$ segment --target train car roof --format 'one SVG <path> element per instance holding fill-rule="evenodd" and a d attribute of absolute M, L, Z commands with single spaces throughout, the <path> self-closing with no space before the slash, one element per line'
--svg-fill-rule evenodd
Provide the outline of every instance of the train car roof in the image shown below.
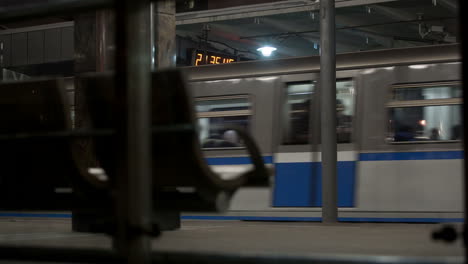
<path fill-rule="evenodd" d="M 366 68 L 386 67 L 391 66 L 418 64 L 424 64 L 461 61 L 460 44 L 452 44 L 448 45 L 444 45 L 404 48 L 356 52 L 337 54 L 337 70 L 346 70 Z M 194 81 L 225 79 L 244 77 L 249 77 L 301 73 L 316 72 L 320 70 L 320 56 L 310 56 L 308 57 L 301 57 L 281 59 L 263 60 L 213 65 L 206 65 L 194 67 L 186 67 L 182 68 L 189 80 Z"/>

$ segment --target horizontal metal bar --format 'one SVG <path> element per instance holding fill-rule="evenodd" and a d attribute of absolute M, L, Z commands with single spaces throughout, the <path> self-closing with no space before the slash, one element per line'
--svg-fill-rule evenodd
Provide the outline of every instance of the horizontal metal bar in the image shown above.
<path fill-rule="evenodd" d="M 235 99 L 249 99 L 249 96 L 247 95 L 229 95 L 227 96 L 221 96 L 203 97 L 198 97 L 193 100 L 197 102 L 210 101 L 224 100 Z"/>
<path fill-rule="evenodd" d="M 152 132 L 155 133 L 164 133 L 183 132 L 196 132 L 196 126 L 193 125 L 189 123 L 185 124 L 181 124 L 173 125 L 162 126 L 152 127 Z"/>
<path fill-rule="evenodd" d="M 419 100 L 397 101 L 391 102 L 387 104 L 387 107 L 391 108 L 408 107 L 416 107 L 433 106 L 454 105 L 459 105 L 463 103 L 461 98 L 450 98 L 448 99 L 437 99 Z"/>
<path fill-rule="evenodd" d="M 8 8 L 0 11 L 0 22 L 6 22 L 30 19 L 35 17 L 39 17 L 55 15 L 62 15 L 68 13 L 75 13 L 84 12 L 101 8 L 108 8 L 114 6 L 114 0 L 58 0 L 52 2 L 28 5 L 14 8 Z"/>
<path fill-rule="evenodd" d="M 36 133 L 22 133 L 0 134 L 0 141 L 19 140 L 33 140 L 56 139 L 70 138 L 91 137 L 102 137 L 115 135 L 116 131 L 113 129 L 92 129 L 88 130 L 61 131 L 40 132 Z M 162 126 L 156 126 L 151 128 L 152 134 L 158 134 L 180 132 L 188 132 L 193 133 L 197 130 L 192 124 L 186 123 L 188 124 L 182 124 Z"/>
<path fill-rule="evenodd" d="M 213 263 L 248 264 L 269 264 L 274 263 L 293 264 L 311 263 L 332 264 L 355 264 L 359 263 L 366 264 L 430 264 L 443 263 L 448 264 L 463 263 L 463 257 L 413 257 L 391 256 L 348 255 L 316 255 L 298 256 L 275 254 L 228 254 L 224 253 L 163 251 L 153 251 L 151 255 L 151 263 L 169 263 L 173 264 L 186 263 L 192 263 L 209 264 Z M 125 263 L 114 251 L 106 249 L 91 249 L 36 247 L 12 246 L 0 245 L 0 254 L 5 263 L 12 260 L 31 261 L 49 261 L 72 263 Z"/>
<path fill-rule="evenodd" d="M 7 22 L 30 19 L 36 17 L 40 17 L 57 15 L 74 14 L 98 9 L 113 8 L 116 0 L 56 0 L 51 2 L 27 5 L 23 5 L 20 7 L 8 8 L 0 10 L 0 22 Z M 159 0 L 152 0 L 152 2 L 156 2 Z"/>
<path fill-rule="evenodd" d="M 230 111 L 226 111 L 206 112 L 201 112 L 197 113 L 197 117 L 200 118 L 207 118 L 220 117 L 239 116 L 247 116 L 252 115 L 252 111 L 250 110 L 234 110 Z"/>
<path fill-rule="evenodd" d="M 32 133 L 22 133 L 0 134 L 0 141 L 19 140 L 32 140 L 55 139 L 77 137 L 103 136 L 109 136 L 115 134 L 115 131 L 108 129 L 100 129 L 96 130 L 91 130 L 69 131 L 55 131 Z"/>
<path fill-rule="evenodd" d="M 461 85 L 461 81 L 446 81 L 448 82 L 444 82 L 426 83 L 420 83 L 404 84 L 400 84 L 392 85 L 391 87 L 394 89 L 415 88 L 422 88 L 431 87 L 448 86 Z"/>

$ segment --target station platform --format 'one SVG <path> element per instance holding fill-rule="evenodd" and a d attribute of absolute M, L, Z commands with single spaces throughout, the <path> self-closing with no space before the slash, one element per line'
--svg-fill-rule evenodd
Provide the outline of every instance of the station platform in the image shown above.
<path fill-rule="evenodd" d="M 170 252 L 174 254 L 180 253 L 213 254 L 217 256 L 227 256 L 257 258 L 276 256 L 286 257 L 294 263 L 299 263 L 298 260 L 307 260 L 329 258 L 339 258 L 347 260 L 366 257 L 376 260 L 372 263 L 464 263 L 464 250 L 461 240 L 451 245 L 431 240 L 431 232 L 441 225 L 436 224 L 354 223 L 327 224 L 308 222 L 263 222 L 255 221 L 183 220 L 181 229 L 174 231 L 166 231 L 152 242 L 153 252 Z M 0 222 L 0 247 L 37 247 L 100 250 L 112 250 L 112 242 L 110 236 L 98 234 L 76 233 L 71 231 L 71 218 L 29 218 L 1 217 Z M 323 262 L 305 261 L 309 263 L 370 263 L 365 261 L 349 262 Z M 257 262 L 241 261 L 238 263 L 255 263 Z M 277 263 L 288 263 L 288 261 L 281 261 Z"/>

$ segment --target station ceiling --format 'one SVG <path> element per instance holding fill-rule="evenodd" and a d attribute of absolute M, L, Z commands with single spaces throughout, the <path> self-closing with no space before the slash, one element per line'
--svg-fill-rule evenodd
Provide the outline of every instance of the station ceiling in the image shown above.
<path fill-rule="evenodd" d="M 306 56 L 318 54 L 320 47 L 319 1 L 310 0 L 306 1 L 289 0 L 263 4 L 233 7 L 223 9 L 181 13 L 177 14 L 177 35 L 198 42 L 200 47 L 208 46 L 230 54 L 235 53 L 248 58 L 257 59 L 261 57 L 256 49 L 267 44 L 277 48 L 276 57 Z M 458 5 L 457 0 L 336 0 L 336 41 L 338 53 L 377 49 L 454 43 L 459 41 L 458 24 Z"/>
<path fill-rule="evenodd" d="M 262 57 L 256 49 L 267 44 L 277 48 L 274 58 L 314 55 L 318 54 L 320 49 L 319 0 L 178 0 L 178 4 L 202 3 L 207 10 L 188 11 L 178 12 L 176 16 L 178 36 L 194 43 L 197 47 L 220 51 L 227 54 L 233 54 L 250 59 L 258 59 Z M 458 0 L 336 0 L 336 41 L 338 53 L 377 49 L 455 43 L 459 41 L 458 18 Z M 72 21 L 72 16 L 54 16 L 32 21 L 19 22 L 7 24 L 0 24 L 0 30 L 43 24 Z M 46 2 L 50 0 L 1 0 L 0 9 L 30 3 Z"/>

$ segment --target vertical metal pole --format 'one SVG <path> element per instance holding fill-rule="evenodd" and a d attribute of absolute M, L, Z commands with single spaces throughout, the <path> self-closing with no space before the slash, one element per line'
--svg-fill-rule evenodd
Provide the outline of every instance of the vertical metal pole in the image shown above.
<path fill-rule="evenodd" d="M 119 126 L 123 131 L 126 153 L 126 171 L 119 178 L 117 182 L 117 213 L 119 217 L 118 231 L 115 243 L 116 247 L 127 259 L 128 263 L 150 263 L 150 256 L 151 242 L 150 238 L 152 198 L 151 165 L 151 135 L 150 131 L 151 117 L 150 101 L 151 99 L 150 80 L 151 60 L 149 15 L 150 5 L 149 0 L 129 0 L 125 1 L 116 1 L 117 21 L 117 63 L 116 67 L 117 81 L 117 93 L 123 105 L 121 111 L 126 115 L 125 126 Z"/>
<path fill-rule="evenodd" d="M 4 59 L 4 51 L 5 47 L 3 46 L 5 46 L 3 41 L 0 41 L 0 81 L 3 80 L 3 75 Z"/>
<path fill-rule="evenodd" d="M 158 3 L 151 2 L 150 5 L 150 39 L 151 59 L 151 71 L 155 71 L 156 69 L 156 65 L 155 60 L 156 56 L 155 51 L 156 51 L 155 34 L 155 19 L 154 17 L 155 7 L 154 5 Z"/>
<path fill-rule="evenodd" d="M 322 221 L 325 223 L 332 223 L 337 222 L 337 171 L 336 118 L 336 60 L 335 56 L 336 52 L 335 45 L 335 0 L 320 0 L 320 30 L 321 48 L 320 65 L 321 69 L 320 73 L 321 113 L 321 135 L 322 139 L 321 143 L 322 161 Z"/>
<path fill-rule="evenodd" d="M 468 70 L 468 66 L 466 62 L 466 48 L 462 47 L 467 45 L 462 45 L 461 54 L 462 52 L 462 88 L 463 94 L 462 117 L 463 123 L 462 125 L 463 131 L 464 162 L 463 171 L 463 175 L 464 187 L 463 191 L 464 199 L 464 214 L 463 237 L 463 243 L 464 247 L 465 259 L 464 263 L 468 263 L 468 221 L 467 223 L 468 215 L 468 168 L 468 150 L 467 152 L 468 142 L 467 132 L 468 126 L 467 127 L 468 117 L 468 107 L 465 105 L 468 101 L 468 93 L 466 89 L 466 85 Z M 465 34 L 468 34 L 467 27 L 463 24 L 461 19 L 463 14 L 465 14 L 468 8 L 467 7 L 466 1 L 458 0 L 459 7 L 458 20 L 460 27 L 460 31 L 461 43 L 465 44 L 467 38 Z"/>

